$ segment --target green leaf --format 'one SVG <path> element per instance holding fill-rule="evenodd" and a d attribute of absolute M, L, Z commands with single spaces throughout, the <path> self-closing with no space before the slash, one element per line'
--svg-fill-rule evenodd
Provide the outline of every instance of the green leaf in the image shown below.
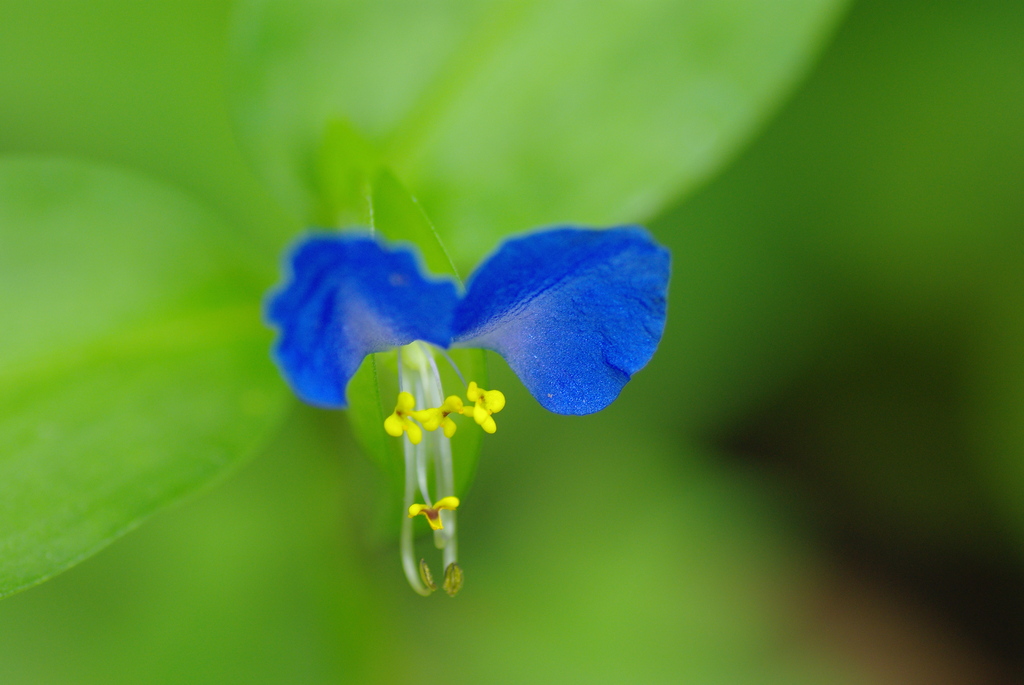
<path fill-rule="evenodd" d="M 417 201 L 389 170 L 383 169 L 378 173 L 373 186 L 373 227 L 386 237 L 393 241 L 408 241 L 417 246 L 424 260 L 426 268 L 433 273 L 450 275 L 461 280 L 454 264 L 436 229 Z"/>
<path fill-rule="evenodd" d="M 183 7 L 180 1 L 94 0 L 87 3 L 0 1 L 0 99 L 5 103 L 0 114 L 0 151 L 45 150 L 53 154 L 98 159 L 149 174 L 196 194 L 212 210 L 249 230 L 245 244 L 261 243 L 269 255 L 265 264 L 274 266 L 281 244 L 299 228 L 256 178 L 232 131 L 225 101 L 226 30 L 233 4 L 231 0 L 206 0 Z"/>
<path fill-rule="evenodd" d="M 229 229 L 189 199 L 154 182 L 119 171 L 78 162 L 27 158 L 0 160 L 0 291 L 5 293 L 0 310 L 0 474 L 0 597 L 38 582 L 92 554 L 160 508 L 224 474 L 257 446 L 275 423 L 286 394 L 267 356 L 270 335 L 260 322 L 258 303 L 263 284 L 252 273 Z"/>
<path fill-rule="evenodd" d="M 316 184 L 318 207 L 315 211 L 314 223 L 324 227 L 369 226 L 373 223 L 372 200 L 372 182 L 380 166 L 380 154 L 369 141 L 355 130 L 348 121 L 333 119 L 327 123 L 322 143 L 317 155 Z"/>
<path fill-rule="evenodd" d="M 457 0 L 441 3 L 405 1 L 332 3 L 315 0 L 243 0 L 235 17 L 232 54 L 235 109 L 241 139 L 278 196 L 306 221 L 316 213 L 318 189 L 306 181 L 328 121 L 346 119 L 381 151 L 382 159 L 420 197 L 461 264 L 474 262 L 502 236 L 558 221 L 598 225 L 646 219 L 720 168 L 780 100 L 805 69 L 845 4 L 842 0 L 712 0 L 587 3 L 579 0 L 492 2 Z"/>
<path fill-rule="evenodd" d="M 319 208 L 315 213 L 315 223 L 324 226 L 342 228 L 357 226 L 367 227 L 393 241 L 406 241 L 414 244 L 424 260 L 426 268 L 436 274 L 447 274 L 458 278 L 458 273 L 437 231 L 418 202 L 407 189 L 383 163 L 381 153 L 346 120 L 332 119 L 327 123 L 321 146 L 317 152 L 316 190 Z"/>

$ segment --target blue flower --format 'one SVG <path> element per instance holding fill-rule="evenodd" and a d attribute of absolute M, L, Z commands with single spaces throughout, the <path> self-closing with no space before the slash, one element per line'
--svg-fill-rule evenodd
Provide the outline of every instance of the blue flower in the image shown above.
<path fill-rule="evenodd" d="M 589 414 L 603 409 L 615 399 L 632 375 L 650 361 L 664 330 L 670 256 L 642 227 L 629 226 L 600 230 L 561 226 L 505 240 L 471 275 L 463 292 L 454 280 L 424 274 L 417 254 L 410 247 L 391 245 L 371 235 L 348 233 L 311 233 L 291 250 L 287 280 L 267 301 L 266 316 L 279 334 L 272 354 L 295 393 L 310 405 L 345 409 L 347 384 L 368 354 L 399 349 L 400 394 L 394 411 L 383 427 L 393 437 L 404 436 L 407 475 L 406 504 L 410 516 L 425 514 L 441 545 L 454 548 L 454 510 L 459 504 L 452 487 L 449 439 L 456 429 L 448 414 L 470 415 L 487 433 L 496 430 L 492 415 L 505 406 L 503 394 L 469 383 L 466 404 L 456 395 L 444 398 L 433 352 L 453 347 L 487 348 L 500 354 L 543 407 L 560 414 Z M 412 529 L 408 523 L 403 529 L 403 562 L 412 587 L 425 595 L 435 587 L 423 561 L 417 571 L 412 560 Z M 445 546 L 445 589 L 452 595 L 462 583 L 462 573 Z M 430 505 L 429 464 L 438 465 L 437 503 Z M 417 486 L 428 504 L 411 502 Z M 422 445 L 423 429 L 430 431 L 432 441 Z M 433 405 L 416 411 L 416 402 Z"/>
<path fill-rule="evenodd" d="M 613 402 L 632 375 L 652 357 L 664 329 L 670 254 L 638 226 L 607 229 L 555 228 L 507 240 L 471 274 L 463 295 L 452 280 L 424 275 L 415 252 L 405 246 L 392 246 L 369 235 L 314 233 L 305 238 L 291 251 L 289 280 L 267 303 L 267 317 L 280 333 L 274 349 L 274 358 L 297 396 L 320 407 L 345 408 L 347 384 L 366 355 L 400 347 L 419 340 L 441 347 L 479 347 L 499 352 L 542 406 L 559 414 L 590 414 Z"/>

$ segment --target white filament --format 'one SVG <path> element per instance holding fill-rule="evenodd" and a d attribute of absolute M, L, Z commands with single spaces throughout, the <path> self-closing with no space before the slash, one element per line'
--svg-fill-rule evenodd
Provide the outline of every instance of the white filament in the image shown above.
<path fill-rule="evenodd" d="M 435 470 L 435 486 L 439 499 L 455 495 L 452 454 L 450 439 L 444 435 L 442 427 L 430 434 L 426 434 L 419 445 L 412 445 L 407 436 L 403 436 L 405 471 L 404 514 L 414 502 L 418 489 L 428 507 L 434 505 L 429 491 L 429 472 L 432 464 Z M 434 358 L 434 349 L 423 343 L 412 343 L 404 356 L 399 350 L 397 358 L 400 391 L 411 391 L 416 401 L 416 406 L 422 408 L 443 406 L 444 396 L 440 373 Z M 400 542 L 403 570 L 412 588 L 421 595 L 428 595 L 432 591 L 423 585 L 415 555 L 412 519 L 403 516 Z M 443 551 L 443 564 L 445 569 L 457 561 L 456 511 L 442 510 L 440 514 L 443 525 L 441 530 L 434 531 L 435 546 Z M 445 354 L 461 380 L 461 374 L 450 358 Z"/>

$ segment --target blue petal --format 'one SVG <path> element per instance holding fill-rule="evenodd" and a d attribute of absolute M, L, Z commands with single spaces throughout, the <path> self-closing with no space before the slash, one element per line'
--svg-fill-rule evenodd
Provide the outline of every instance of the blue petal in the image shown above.
<path fill-rule="evenodd" d="M 457 297 L 455 285 L 448 281 L 427 281 L 421 273 L 417 256 L 409 249 L 388 246 L 368 236 L 348 234 L 310 234 L 293 248 L 290 258 L 290 275 L 284 285 L 271 296 L 266 304 L 266 318 L 280 333 L 274 348 L 274 358 L 298 397 L 314 405 L 339 409 L 346 406 L 345 387 L 366 355 L 421 340 L 445 346 L 450 342 L 450 326 Z"/>
<path fill-rule="evenodd" d="M 641 227 L 628 226 L 605 230 L 560 227 L 507 241 L 471 275 L 465 297 L 456 309 L 453 327 L 454 341 L 461 346 L 485 347 L 501 354 L 538 401 L 549 410 L 563 414 L 586 414 L 601 410 L 614 400 L 633 374 L 650 360 L 662 335 L 666 313 L 666 294 L 670 265 L 670 255 Z"/>

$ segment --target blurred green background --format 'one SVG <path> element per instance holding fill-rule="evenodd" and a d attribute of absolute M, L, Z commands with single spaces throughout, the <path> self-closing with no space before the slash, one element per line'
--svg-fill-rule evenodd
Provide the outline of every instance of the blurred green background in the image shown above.
<path fill-rule="evenodd" d="M 605 413 L 581 418 L 546 415 L 496 356 L 491 359 L 492 382 L 510 397 L 498 435 L 488 441 L 460 519 L 466 586 L 459 598 L 415 596 L 402 579 L 396 546 L 364 533 L 377 474 L 355 446 L 342 414 L 312 410 L 286 398 L 268 359 L 269 333 L 252 327 L 261 291 L 275 280 L 279 249 L 304 226 L 295 212 L 310 184 L 258 126 L 238 99 L 239 17 L 228 2 L 0 2 L 0 199 L 0 269 L 5 340 L 0 346 L 0 464 L 4 469 L 3 582 L 15 589 L 33 576 L 12 562 L 34 555 L 35 568 L 86 538 L 91 552 L 203 482 L 219 482 L 45 584 L 0 601 L 0 683 L 401 683 L 1006 683 L 1024 679 L 1024 165 L 1024 7 L 1015 2 L 861 2 L 823 8 L 796 45 L 768 46 L 789 58 L 755 99 L 720 93 L 722 137 L 714 154 L 696 151 L 685 178 L 668 157 L 659 162 L 673 182 L 606 212 L 635 220 L 657 206 L 647 225 L 674 253 L 669 325 L 659 353 Z M 481 237 L 465 228 L 479 212 L 503 213 L 511 203 L 479 179 L 480 210 L 450 191 L 464 169 L 427 144 L 397 165 L 470 266 L 509 226 Z M 508 220 L 592 220 L 559 214 L 606 191 L 571 184 L 597 162 L 581 152 L 582 166 L 568 171 L 541 154 L 511 161 L 565 185 L 526 189 L 546 195 Z M 51 547 L 34 551 L 31 512 L 46 499 L 74 498 L 74 484 L 116 493 L 99 511 L 69 505 L 45 521 Z M 39 314 L 40 293 L 75 281 L 54 316 Z M 130 321 L 117 335 L 94 343 L 90 328 Z M 652 130 L 621 133 L 658 153 Z M 80 480 L 63 479 L 74 463 L 95 462 Z M 177 227 L 211 237 L 198 250 Z M 156 272 L 167 288 L 137 289 Z M 620 180 L 641 185 L 643 170 L 629 169 Z M 751 15 L 750 26 L 781 19 L 769 13 Z M 81 338 L 87 364 L 68 349 Z M 72 416 L 51 426 L 31 417 Z"/>

